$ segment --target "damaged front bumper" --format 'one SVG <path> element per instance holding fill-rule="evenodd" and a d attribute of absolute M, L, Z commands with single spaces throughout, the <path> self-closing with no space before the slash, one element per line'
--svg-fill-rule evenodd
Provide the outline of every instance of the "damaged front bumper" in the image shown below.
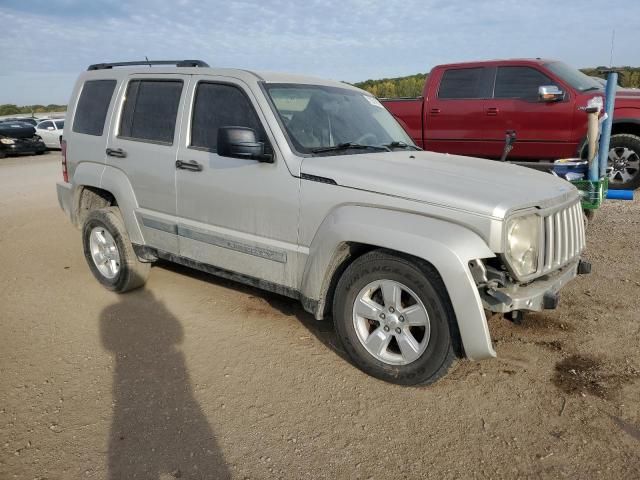
<path fill-rule="evenodd" d="M 590 273 L 591 268 L 590 263 L 577 259 L 561 269 L 539 278 L 525 285 L 508 283 L 503 287 L 490 287 L 486 286 L 480 287 L 480 295 L 485 309 L 497 313 L 506 313 L 518 311 L 539 311 L 556 308 L 558 304 L 559 292 L 566 284 L 580 274 Z"/>

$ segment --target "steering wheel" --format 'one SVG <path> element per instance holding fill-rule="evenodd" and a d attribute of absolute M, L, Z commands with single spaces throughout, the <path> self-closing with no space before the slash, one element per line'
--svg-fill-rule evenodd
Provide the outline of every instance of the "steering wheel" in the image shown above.
<path fill-rule="evenodd" d="M 377 138 L 378 137 L 374 134 L 369 132 L 362 135 L 356 139 L 354 143 L 367 145 L 368 144 L 364 142 L 369 138 L 373 140 L 373 142 L 376 142 Z"/>

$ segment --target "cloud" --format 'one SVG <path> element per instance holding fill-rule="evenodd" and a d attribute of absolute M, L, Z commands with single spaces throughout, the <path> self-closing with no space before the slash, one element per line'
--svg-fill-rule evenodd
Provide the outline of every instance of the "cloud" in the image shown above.
<path fill-rule="evenodd" d="M 7 78 L 27 72 L 43 75 L 54 73 L 78 73 L 91 63 L 149 58 L 200 58 L 213 65 L 308 74 L 350 81 L 427 71 L 437 63 L 488 58 L 539 56 L 559 58 L 579 66 L 608 64 L 611 29 L 640 14 L 640 1 L 622 0 L 604 6 L 595 0 L 562 3 L 545 0 L 525 3 L 515 0 L 414 0 L 392 1 L 360 0 L 312 0 L 297 2 L 277 0 L 243 1 L 181 0 L 175 3 L 146 0 L 124 2 L 108 0 L 85 1 L 79 0 L 5 0 L 0 8 L 0 42 L 11 47 L 0 52 L 4 76 L 0 76 L 0 88 Z M 640 53 L 633 29 L 619 29 L 616 33 L 615 64 L 640 64 Z"/>

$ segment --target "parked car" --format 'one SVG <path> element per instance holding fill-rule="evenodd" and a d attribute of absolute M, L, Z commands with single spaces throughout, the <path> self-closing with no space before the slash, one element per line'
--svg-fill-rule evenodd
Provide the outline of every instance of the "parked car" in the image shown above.
<path fill-rule="evenodd" d="M 428 76 L 422 97 L 415 99 L 383 99 L 382 103 L 400 122 L 418 145 L 432 151 L 497 159 L 502 155 L 506 130 L 515 130 L 519 140 L 509 157 L 521 160 L 546 160 L 579 156 L 586 157 L 587 115 L 579 114 L 591 98 L 604 95 L 602 83 L 561 62 L 541 59 L 486 61 L 436 66 Z M 640 93 L 627 89 L 617 91 L 612 132 L 608 174 L 610 188 L 634 189 L 640 187 Z"/>
<path fill-rule="evenodd" d="M 64 131 L 64 119 L 47 119 L 37 124 L 36 128 L 36 132 L 42 139 L 48 148 L 61 148 L 61 143 Z"/>
<path fill-rule="evenodd" d="M 0 121 L 6 121 L 17 122 L 26 123 L 30 125 L 35 127 L 39 121 L 41 121 L 42 120 L 34 117 L 15 117 L 17 118 L 12 118 L 0 119 Z"/>
<path fill-rule="evenodd" d="M 0 158 L 4 158 L 8 155 L 12 155 L 25 153 L 42 154 L 46 149 L 45 145 L 35 133 L 35 129 L 31 126 L 25 123 L 9 121 L 0 121 Z"/>
<path fill-rule="evenodd" d="M 517 321 L 524 312 L 555 308 L 559 290 L 579 273 L 586 273 L 589 265 L 579 259 L 585 240 L 579 194 L 571 184 L 553 176 L 509 164 L 421 151 L 376 98 L 361 90 L 342 83 L 292 75 L 209 68 L 202 61 L 180 61 L 175 68 L 117 67 L 131 64 L 98 64 L 79 76 L 69 103 L 69 127 L 63 141 L 63 180 L 57 183 L 58 202 L 74 224 L 82 229 L 83 252 L 94 277 L 109 290 L 124 292 L 144 285 L 153 261 L 164 259 L 300 300 L 317 320 L 332 316 L 340 341 L 357 366 L 373 376 L 399 384 L 431 383 L 440 378 L 459 355 L 478 360 L 495 356 L 484 310 L 506 314 Z M 219 312 L 213 316 L 211 328 L 227 319 Z"/>

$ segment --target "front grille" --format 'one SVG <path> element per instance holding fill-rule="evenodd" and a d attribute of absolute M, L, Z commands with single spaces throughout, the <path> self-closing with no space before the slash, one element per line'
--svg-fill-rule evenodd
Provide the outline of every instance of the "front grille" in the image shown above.
<path fill-rule="evenodd" d="M 569 207 L 544 217 L 545 233 L 545 243 L 543 268 L 541 273 L 545 274 L 566 265 L 579 256 L 586 244 L 583 215 L 580 202 Z"/>

